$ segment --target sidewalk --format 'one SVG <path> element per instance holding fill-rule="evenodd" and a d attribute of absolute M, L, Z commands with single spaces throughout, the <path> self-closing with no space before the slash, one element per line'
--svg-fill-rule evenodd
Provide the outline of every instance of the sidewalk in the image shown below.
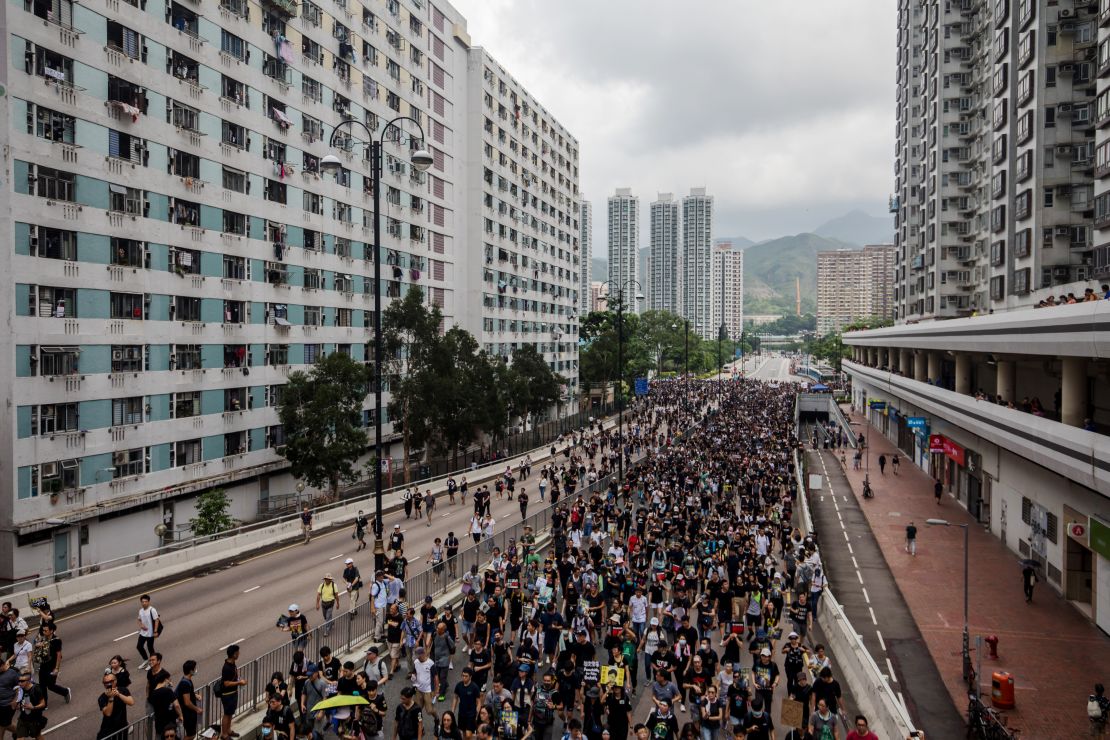
<path fill-rule="evenodd" d="M 974 642 L 976 635 L 998 635 L 998 661 L 982 655 L 980 686 L 989 705 L 991 673 L 999 669 L 1013 674 L 1016 687 L 1016 709 L 1003 712 L 1024 740 L 1086 736 L 1089 727 L 1084 706 L 1095 682 L 1110 679 L 1105 670 L 1110 661 L 1110 640 L 1046 584 L 1038 584 L 1032 604 L 1025 604 L 1018 555 L 1008 550 L 999 539 L 979 525 L 956 500 L 946 495 L 939 506 L 934 502 L 932 478 L 911 463 L 873 426 L 869 431 L 873 500 L 861 499 L 864 471 L 847 470 L 849 482 L 958 711 L 966 713 L 967 695 L 961 676 L 961 639 L 963 624 L 963 533 L 959 527 L 932 527 L 924 523 L 927 518 L 943 518 L 969 527 L 970 571 L 969 629 L 975 665 Z M 918 529 L 916 558 L 904 552 L 905 526 L 912 520 Z M 885 476 L 879 473 L 877 456 L 886 453 L 888 461 L 896 451 L 903 460 L 896 478 L 888 464 Z M 849 417 L 859 432 L 868 421 L 854 412 Z"/>

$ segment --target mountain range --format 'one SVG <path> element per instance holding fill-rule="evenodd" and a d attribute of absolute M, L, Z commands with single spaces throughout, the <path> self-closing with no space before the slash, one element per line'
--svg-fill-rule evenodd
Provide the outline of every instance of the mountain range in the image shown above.
<path fill-rule="evenodd" d="M 888 243 L 892 241 L 894 226 L 891 218 L 870 216 L 862 211 L 855 210 L 820 225 L 815 230 L 756 242 L 743 236 L 716 238 L 715 243 L 730 242 L 735 247 L 744 251 L 744 311 L 749 314 L 791 314 L 795 312 L 795 279 L 800 280 L 802 313 L 816 312 L 817 253 L 826 250 L 860 247 L 869 244 Z M 607 276 L 607 258 L 595 256 L 591 261 L 593 280 L 605 280 Z"/>

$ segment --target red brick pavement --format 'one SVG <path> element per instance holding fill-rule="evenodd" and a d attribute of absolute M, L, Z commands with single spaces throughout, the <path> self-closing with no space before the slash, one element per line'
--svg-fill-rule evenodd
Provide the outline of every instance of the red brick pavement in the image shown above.
<path fill-rule="evenodd" d="M 848 479 L 956 706 L 963 714 L 968 703 L 961 675 L 961 639 L 963 623 L 963 533 L 960 527 L 935 527 L 925 524 L 926 518 L 943 518 L 954 523 L 970 523 L 970 597 L 969 620 L 973 652 L 975 635 L 998 635 L 999 660 L 982 657 L 983 690 L 990 696 L 990 676 L 996 669 L 1010 672 L 1016 681 L 1016 709 L 1004 712 L 1011 726 L 1021 730 L 1021 740 L 1085 737 L 1089 729 L 1084 705 L 1095 681 L 1110 682 L 1110 639 L 1044 582 L 1037 585 L 1032 604 L 1025 604 L 1018 555 L 1007 549 L 998 538 L 976 523 L 959 502 L 945 493 L 939 506 L 934 502 L 932 478 L 898 452 L 902 460 L 898 477 L 893 475 L 888 462 L 885 475 L 880 475 L 876 457 L 884 452 L 889 460 L 897 450 L 874 426 L 869 435 L 871 477 L 875 498 L 867 501 L 861 495 L 864 471 L 851 471 L 851 453 L 848 457 Z M 904 552 L 905 527 L 912 519 L 918 528 L 916 558 Z M 857 432 L 868 422 L 859 414 L 850 415 Z"/>

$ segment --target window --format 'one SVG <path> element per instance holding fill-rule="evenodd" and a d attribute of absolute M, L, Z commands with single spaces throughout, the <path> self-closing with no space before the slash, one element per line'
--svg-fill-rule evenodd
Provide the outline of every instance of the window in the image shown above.
<path fill-rule="evenodd" d="M 321 23 L 322 13 L 321 8 L 317 5 L 309 0 L 302 0 L 301 5 L 301 15 L 304 20 L 315 27 L 319 27 Z"/>
<path fill-rule="evenodd" d="M 73 85 L 73 59 L 43 47 L 39 46 L 34 49 L 35 57 L 35 74 L 53 82 L 68 85 Z"/>
<path fill-rule="evenodd" d="M 245 258 L 228 255 L 223 255 L 223 278 L 227 279 L 242 280 L 248 279 L 247 264 Z"/>
<path fill-rule="evenodd" d="M 287 204 L 287 185 L 283 182 L 275 181 L 266 179 L 264 187 L 264 199 L 273 202 L 279 203 L 283 205 Z"/>
<path fill-rule="evenodd" d="M 145 266 L 146 251 L 143 242 L 117 237 L 111 237 L 111 263 L 114 265 L 137 268 L 141 268 Z"/>
<path fill-rule="evenodd" d="M 109 184 L 109 202 L 110 210 L 117 213 L 121 213 L 133 216 L 145 216 L 145 201 L 142 190 L 113 184 Z"/>
<path fill-rule="evenodd" d="M 1027 189 L 1018 194 L 1015 200 L 1015 211 L 1014 215 L 1016 219 L 1020 220 L 1028 218 L 1031 214 L 1032 200 L 1032 190 Z M 995 226 L 992 219 L 992 227 Z M 1004 221 L 1004 211 L 1002 217 Z M 1004 229 L 1004 222 L 1002 225 Z"/>
<path fill-rule="evenodd" d="M 323 357 L 322 346 L 321 344 L 304 344 L 304 360 L 305 364 L 313 364 Z"/>
<path fill-rule="evenodd" d="M 1002 300 L 1005 295 L 1004 287 L 1005 279 L 1001 274 L 997 276 L 993 276 L 990 281 L 990 291 L 992 300 Z"/>
<path fill-rule="evenodd" d="M 1033 173 L 1033 160 L 1034 154 L 1032 150 L 1025 150 L 1018 155 L 1016 165 L 1016 178 L 1017 182 L 1023 182 L 1029 179 Z"/>
<path fill-rule="evenodd" d="M 133 59 L 140 59 L 142 44 L 140 34 L 112 20 L 107 20 L 107 43 L 108 47 Z"/>
<path fill-rule="evenodd" d="M 170 316 L 172 321 L 175 317 L 181 321 L 190 321 L 197 322 L 201 320 L 201 299 L 197 297 L 176 296 L 171 304 L 171 309 Z"/>
<path fill-rule="evenodd" d="M 224 166 L 222 172 L 222 182 L 225 189 L 241 193 L 249 193 L 247 174 L 245 172 Z"/>
<path fill-rule="evenodd" d="M 37 196 L 53 200 L 72 202 L 75 196 L 75 174 L 46 167 L 39 166 L 31 171 L 36 173 L 30 176 L 34 185 L 33 191 Z"/>
<path fill-rule="evenodd" d="M 74 143 L 75 117 L 40 106 L 27 106 L 27 132 L 51 141 L 69 143 Z"/>
<path fill-rule="evenodd" d="M 35 436 L 51 435 L 57 433 L 79 430 L 79 405 L 75 403 L 58 403 L 32 407 L 31 428 L 31 434 Z"/>
<path fill-rule="evenodd" d="M 169 255 L 170 261 L 169 269 L 183 276 L 187 274 L 200 274 L 200 251 L 181 247 L 171 247 Z"/>
<path fill-rule="evenodd" d="M 310 143 L 322 140 L 323 136 L 323 125 L 320 120 L 306 114 L 302 114 L 302 137 Z"/>
<path fill-rule="evenodd" d="M 202 451 L 202 443 L 200 439 L 194 439 L 176 442 L 171 450 L 172 456 L 171 465 L 178 467 L 202 462 L 203 458 Z"/>
<path fill-rule="evenodd" d="M 1014 271 L 1013 278 L 1012 290 L 1014 294 L 1027 294 L 1030 290 L 1030 279 L 1031 269 L 1027 267 Z"/>
<path fill-rule="evenodd" d="M 223 319 L 224 323 L 246 323 L 249 319 L 249 314 L 246 303 L 242 301 L 230 300 L 224 300 L 223 305 Z"/>
<path fill-rule="evenodd" d="M 266 348 L 266 354 L 267 364 L 271 366 L 279 366 L 288 365 L 288 351 L 289 349 L 287 344 L 269 344 Z"/>
<path fill-rule="evenodd" d="M 111 373 L 130 372 L 139 372 L 144 370 L 143 351 L 142 345 L 113 345 L 111 349 Z"/>
<path fill-rule="evenodd" d="M 1056 109 L 1054 106 L 1045 106 L 1045 128 L 1051 128 L 1055 127 Z"/>
<path fill-rule="evenodd" d="M 39 348 L 37 374 L 46 377 L 76 374 L 79 370 L 80 349 L 77 347 L 43 346 Z M 32 352 L 32 360 L 35 356 Z M 31 368 L 33 373 L 35 368 Z"/>
<path fill-rule="evenodd" d="M 143 310 L 144 300 L 142 294 L 134 293 L 120 293 L 112 292 L 110 296 L 110 318 L 117 319 L 142 320 L 144 315 Z"/>
<path fill-rule="evenodd" d="M 318 326 L 322 325 L 322 309 L 318 306 L 304 306 L 304 326 Z"/>
<path fill-rule="evenodd" d="M 222 143 L 227 144 L 240 149 L 244 149 L 248 148 L 250 143 L 246 128 L 238 124 L 223 119 L 222 124 Z"/>
<path fill-rule="evenodd" d="M 240 235 L 246 235 L 248 220 L 246 214 L 236 213 L 225 209 L 223 212 L 222 223 L 222 231 L 226 233 Z"/>
<path fill-rule="evenodd" d="M 1054 189 L 1051 187 L 1045 187 L 1043 194 L 1043 201 L 1044 207 L 1049 208 L 1053 207 L 1054 203 Z"/>
<path fill-rule="evenodd" d="M 323 64 L 323 51 L 320 45 L 306 36 L 302 37 L 302 55 L 308 60 L 317 64 Z"/>
<path fill-rule="evenodd" d="M 31 255 L 49 259 L 57 259 L 73 261 L 77 259 L 77 232 L 31 225 L 30 250 Z"/>
<path fill-rule="evenodd" d="M 319 215 L 323 215 L 323 198 L 318 194 L 307 191 L 303 191 L 303 210 L 307 212 Z"/>
<path fill-rule="evenodd" d="M 999 266 L 1005 263 L 1005 240 L 998 240 L 991 243 L 990 264 L 993 266 Z"/>
<path fill-rule="evenodd" d="M 241 61 L 248 61 L 249 57 L 248 44 L 241 38 L 225 30 L 221 30 L 221 52 Z"/>
<path fill-rule="evenodd" d="M 135 425 L 139 424 L 143 422 L 143 397 L 139 396 L 132 397 L 112 399 L 112 426 Z"/>
<path fill-rule="evenodd" d="M 68 491 L 78 488 L 80 484 L 79 477 L 79 461 L 75 459 L 67 459 L 59 461 L 47 463 L 37 466 L 39 491 L 48 494 L 55 494 L 62 491 Z"/>
<path fill-rule="evenodd" d="M 1006 229 L 1006 208 L 1005 204 L 999 204 L 992 209 L 991 214 L 991 230 L 996 233 Z"/>
<path fill-rule="evenodd" d="M 171 355 L 170 369 L 189 370 L 202 369 L 202 362 L 200 344 L 176 344 Z M 178 301 L 183 300 L 178 297 Z"/>
<path fill-rule="evenodd" d="M 221 80 L 221 97 L 238 105 L 246 105 L 249 109 L 249 96 L 247 87 L 245 84 L 226 75 L 222 75 Z"/>
<path fill-rule="evenodd" d="M 174 394 L 172 410 L 173 418 L 177 419 L 188 418 L 200 415 L 201 407 L 201 391 L 192 391 L 190 392 L 181 392 Z"/>
<path fill-rule="evenodd" d="M 302 75 L 302 94 L 306 99 L 317 102 L 322 102 L 323 96 L 323 87 L 320 82 L 306 75 Z"/>

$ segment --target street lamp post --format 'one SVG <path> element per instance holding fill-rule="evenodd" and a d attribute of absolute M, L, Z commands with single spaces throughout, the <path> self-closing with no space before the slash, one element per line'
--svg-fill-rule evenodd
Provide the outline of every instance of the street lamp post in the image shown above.
<path fill-rule="evenodd" d="M 635 285 L 638 291 L 633 298 L 638 301 L 643 299 L 642 288 L 639 282 L 634 279 L 630 279 L 618 287 L 610 280 L 604 283 L 610 287 L 610 295 L 615 290 L 617 297 L 618 358 L 617 365 L 618 421 L 618 472 L 620 485 L 623 485 L 624 452 L 625 442 L 623 436 L 623 412 L 624 404 L 623 381 L 623 322 L 625 289 Z"/>
<path fill-rule="evenodd" d="M 370 143 L 370 174 L 373 182 L 374 244 L 374 369 L 373 386 L 374 390 L 375 444 L 373 457 L 375 468 L 375 508 L 374 531 L 375 536 L 374 553 L 376 570 L 384 569 L 385 551 L 383 536 L 382 491 L 382 389 L 381 376 L 383 351 L 381 325 L 381 241 L 380 184 L 383 166 L 383 149 L 387 135 L 393 132 L 391 141 L 401 142 L 405 134 L 400 124 L 406 121 L 411 122 L 419 132 L 419 137 L 408 136 L 410 144 L 420 144 L 419 148 L 413 148 L 409 159 L 415 169 L 422 172 L 428 169 L 434 161 L 432 154 L 423 148 L 424 133 L 419 122 L 407 116 L 399 116 L 387 122 L 378 138 L 365 124 L 356 119 L 347 119 L 338 124 L 332 132 L 328 148 L 335 149 L 340 129 L 345 126 L 361 127 Z M 336 154 L 328 154 L 321 159 L 321 169 L 326 172 L 337 173 L 342 169 L 342 162 Z"/>
<path fill-rule="evenodd" d="M 684 340 L 685 344 L 684 355 L 684 365 L 685 369 L 684 386 L 684 392 L 683 407 L 688 413 L 689 407 L 689 328 L 690 322 L 684 319 Z M 673 322 L 671 329 L 676 331 L 679 325 Z"/>
<path fill-rule="evenodd" d="M 971 666 L 969 632 L 969 525 L 950 522 L 943 519 L 930 518 L 926 520 L 927 525 L 938 526 L 952 526 L 961 527 L 964 531 L 964 594 L 962 648 L 962 659 L 963 677 L 970 687 L 974 673 Z"/>

